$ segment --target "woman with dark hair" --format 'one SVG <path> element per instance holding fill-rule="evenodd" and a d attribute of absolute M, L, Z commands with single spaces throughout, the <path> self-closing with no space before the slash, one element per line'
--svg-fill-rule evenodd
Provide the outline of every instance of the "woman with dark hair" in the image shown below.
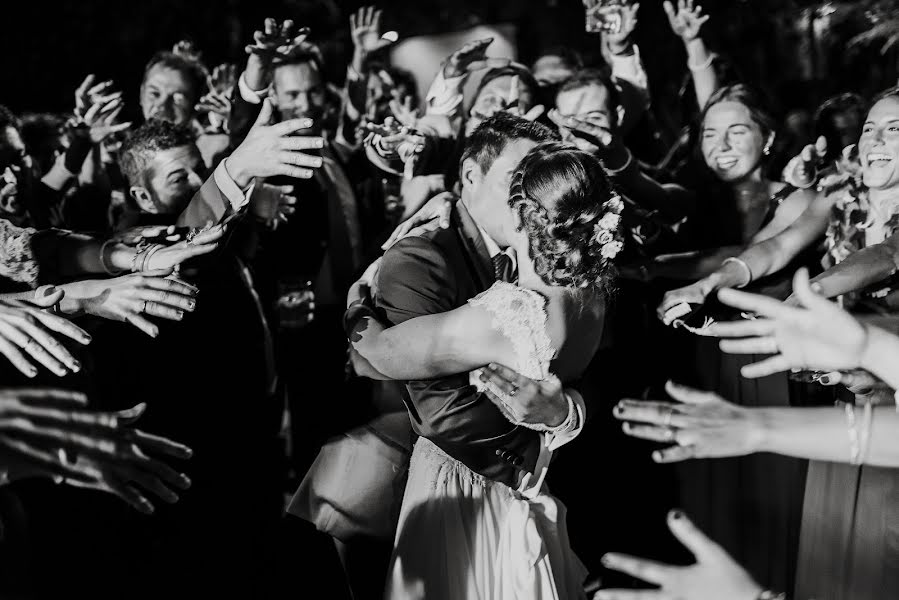
<path fill-rule="evenodd" d="M 622 246 L 619 224 L 623 204 L 594 156 L 559 142 L 546 142 L 530 150 L 511 177 L 509 205 L 512 211 L 508 236 L 519 263 L 518 285 L 501 281 L 456 310 L 412 319 L 385 330 L 372 320 L 353 347 L 382 376 L 400 380 L 428 379 L 468 371 L 471 384 L 490 391 L 503 414 L 514 423 L 519 423 L 505 403 L 514 393 L 485 382 L 484 366 L 504 365 L 549 387 L 581 376 L 596 350 L 603 328 L 606 301 L 614 270 L 612 263 Z M 518 424 L 541 432 L 544 446 L 534 472 L 526 475 L 518 489 L 479 475 L 423 437 L 416 442 L 401 512 L 387 597 L 445 598 L 467 596 L 505 598 L 582 598 L 585 570 L 569 546 L 564 506 L 548 493 L 543 483 L 556 435 L 543 425 Z M 435 555 L 422 545 L 449 538 L 446 561 L 426 560 Z"/>
<path fill-rule="evenodd" d="M 658 257 L 646 267 L 650 276 L 674 279 L 697 279 L 724 264 L 730 264 L 748 242 L 772 237 L 789 226 L 805 210 L 814 194 L 790 187 L 766 176 L 765 166 L 775 139 L 774 121 L 757 92 L 743 84 L 721 88 L 709 100 L 702 113 L 698 150 L 709 182 L 699 189 L 699 208 L 680 231 L 695 251 Z M 761 582 L 782 589 L 792 589 L 806 464 L 796 459 L 762 455 L 714 463 L 699 461 L 679 466 L 681 505 Z M 749 383 L 741 379 L 740 369 L 753 358 L 723 354 L 713 339 L 680 337 L 674 341 L 684 362 L 671 366 L 670 372 L 691 380 L 696 387 L 725 395 L 741 406 L 788 406 L 790 401 L 789 377 L 781 373 Z M 670 309 L 682 309 L 684 304 L 702 304 L 705 294 L 699 283 L 666 293 L 658 314 L 668 324 L 674 319 Z M 781 298 L 788 294 L 790 280 L 777 277 L 758 281 L 754 291 Z M 712 315 L 718 320 L 729 320 L 739 316 L 729 309 L 716 309 Z M 687 324 L 698 326 L 703 324 L 687 318 Z"/>

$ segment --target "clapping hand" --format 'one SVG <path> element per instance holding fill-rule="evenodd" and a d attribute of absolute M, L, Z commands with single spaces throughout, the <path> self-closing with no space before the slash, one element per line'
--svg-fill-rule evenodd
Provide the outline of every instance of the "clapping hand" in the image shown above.
<path fill-rule="evenodd" d="M 75 358 L 56 338 L 60 335 L 70 338 L 82 344 L 88 344 L 92 339 L 85 331 L 63 318 L 50 313 L 42 309 L 54 306 L 63 298 L 64 292 L 58 289 L 41 298 L 28 302 L 17 300 L 0 300 L 0 353 L 12 362 L 17 369 L 28 377 L 36 377 L 38 370 L 33 363 L 41 364 L 58 376 L 79 371 L 82 366 Z"/>
<path fill-rule="evenodd" d="M 809 282 L 807 269 L 800 269 L 794 277 L 793 290 L 800 307 L 791 307 L 771 298 L 729 289 L 719 290 L 718 299 L 725 304 L 760 316 L 753 320 L 714 323 L 709 330 L 710 335 L 726 338 L 743 338 L 721 340 L 720 345 L 724 352 L 736 354 L 774 354 L 760 362 L 745 366 L 740 370 L 746 378 L 757 378 L 792 369 L 810 369 L 826 371 L 849 370 L 859 366 L 867 346 L 868 330 L 848 313 L 815 293 Z"/>
<path fill-rule="evenodd" d="M 507 58 L 487 58 L 486 53 L 487 49 L 492 42 L 494 38 L 485 38 L 485 39 L 469 42 L 451 54 L 445 63 L 443 69 L 444 78 L 453 78 L 469 74 L 479 70 L 501 68 L 508 66 L 512 61 Z"/>
<path fill-rule="evenodd" d="M 324 147 L 323 137 L 295 135 L 301 130 L 313 126 L 310 118 L 297 118 L 273 124 L 273 107 L 270 99 L 266 98 L 256 121 L 245 139 L 226 160 L 226 168 L 237 184 L 243 188 L 247 187 L 254 177 L 271 177 L 279 175 L 303 179 L 313 178 L 313 169 L 322 167 L 323 159 L 305 152 L 307 150 L 316 150 Z"/>
<path fill-rule="evenodd" d="M 686 43 L 690 42 L 698 37 L 702 25 L 709 20 L 709 15 L 702 15 L 702 7 L 697 4 L 694 7 L 694 0 L 678 0 L 676 12 L 672 3 L 667 0 L 662 4 L 668 18 L 672 31 L 681 38 Z"/>
<path fill-rule="evenodd" d="M 826 137 L 820 136 L 814 145 L 806 145 L 799 155 L 790 160 L 783 172 L 784 181 L 800 189 L 806 189 L 811 187 L 817 182 L 819 170 L 822 166 L 828 150 Z"/>
<path fill-rule="evenodd" d="M 668 525 L 671 532 L 694 556 L 697 562 L 685 567 L 665 565 L 654 561 L 616 553 L 605 554 L 601 563 L 608 569 L 622 572 L 657 586 L 657 590 L 603 590 L 594 595 L 594 600 L 667 600 L 672 599 L 695 600 L 755 600 L 762 593 L 762 587 L 756 583 L 746 571 L 730 557 L 724 549 L 706 536 L 680 511 L 671 511 L 668 516 Z"/>
<path fill-rule="evenodd" d="M 0 389 L 0 463 L 7 467 L 10 478 L 44 476 L 66 481 L 70 485 L 115 494 L 141 512 L 149 514 L 154 511 L 153 505 L 133 483 L 172 504 L 180 498 L 169 486 L 186 490 L 190 485 L 190 479 L 149 454 L 159 454 L 181 459 L 191 458 L 192 451 L 184 445 L 130 428 L 145 410 L 146 405 L 139 405 L 129 410 L 111 413 L 87 411 L 85 395 L 70 391 L 46 389 Z"/>

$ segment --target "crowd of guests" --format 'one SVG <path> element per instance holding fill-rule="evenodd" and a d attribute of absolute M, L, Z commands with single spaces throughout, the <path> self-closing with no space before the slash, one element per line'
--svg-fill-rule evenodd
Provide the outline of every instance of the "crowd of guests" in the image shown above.
<path fill-rule="evenodd" d="M 899 87 L 868 100 L 848 91 L 821 104 L 804 134 L 776 117 L 756 82 L 744 81 L 701 38 L 707 17 L 693 0 L 663 3 L 673 33 L 683 40 L 692 89 L 681 130 L 662 132 L 635 38 L 640 4 L 584 2 L 605 64 L 587 64 L 569 47 L 547 50 L 530 66 L 491 54 L 491 39 L 472 40 L 446 58 L 422 99 L 413 76 L 389 62 L 396 36 L 381 28 L 382 10 L 368 6 L 349 16 L 353 53 L 343 82 L 331 81 L 315 40 L 330 35 L 269 17 L 247 42 L 245 64 L 207 65 L 189 42 L 160 52 L 146 63 L 139 95 L 143 123 L 122 122 L 123 94 L 114 84 L 86 74 L 69 114 L 15 114 L 0 105 L 0 439 L 0 596 L 9 598 L 312 595 L 331 598 L 494 598 L 875 599 L 899 595 L 899 368 L 896 273 L 899 268 Z"/>

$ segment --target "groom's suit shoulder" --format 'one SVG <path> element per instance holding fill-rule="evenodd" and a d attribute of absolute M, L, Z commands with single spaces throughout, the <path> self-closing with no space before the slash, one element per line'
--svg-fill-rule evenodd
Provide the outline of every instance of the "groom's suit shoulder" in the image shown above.
<path fill-rule="evenodd" d="M 419 236 L 411 236 L 398 241 L 384 254 L 378 275 L 378 290 L 377 305 L 383 310 L 391 323 L 396 324 L 417 316 L 448 311 L 459 305 L 456 265 L 460 259 L 460 252 L 455 233 L 450 230 L 438 230 Z"/>

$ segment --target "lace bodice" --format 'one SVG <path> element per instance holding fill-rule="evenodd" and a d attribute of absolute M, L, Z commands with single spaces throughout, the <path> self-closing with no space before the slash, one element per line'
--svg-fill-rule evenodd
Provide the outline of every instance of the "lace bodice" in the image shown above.
<path fill-rule="evenodd" d="M 17 227 L 5 219 L 0 219 L 0 276 L 18 282 L 26 283 L 35 287 L 38 279 L 38 267 L 31 244 L 32 239 L 36 232 L 34 229 Z"/>
<path fill-rule="evenodd" d="M 537 292 L 508 283 L 500 281 L 468 302 L 473 306 L 482 307 L 492 315 L 492 327 L 511 341 L 515 352 L 516 363 L 508 366 L 522 375 L 535 380 L 542 380 L 550 377 L 549 366 L 556 353 L 546 329 L 547 324 L 546 299 Z M 485 390 L 485 384 L 479 380 L 480 370 L 470 373 L 470 383 L 481 391 Z M 508 399 L 504 393 L 491 386 L 491 391 L 504 400 Z"/>

